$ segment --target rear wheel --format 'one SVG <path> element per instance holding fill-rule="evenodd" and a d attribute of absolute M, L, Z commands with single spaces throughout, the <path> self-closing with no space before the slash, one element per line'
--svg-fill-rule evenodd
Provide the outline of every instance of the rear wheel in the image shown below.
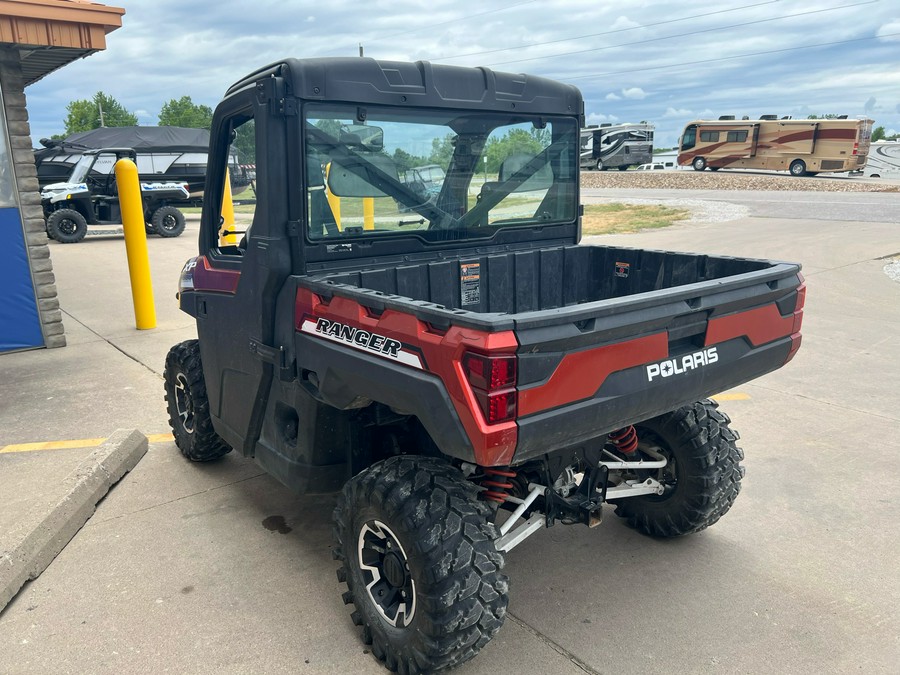
<path fill-rule="evenodd" d="M 163 206 L 154 211 L 151 218 L 151 224 L 156 233 L 165 238 L 176 237 L 180 235 L 185 229 L 185 218 L 182 212 L 177 208 L 170 206 Z"/>
<path fill-rule="evenodd" d="M 694 170 L 698 171 L 702 171 L 706 169 L 707 165 L 705 158 L 701 157 L 696 157 L 692 163 Z"/>
<path fill-rule="evenodd" d="M 46 224 L 48 236 L 64 244 L 80 242 L 85 236 L 87 232 L 87 223 L 84 217 L 77 211 L 73 209 L 60 209 L 50 214 Z"/>
<path fill-rule="evenodd" d="M 424 457 L 398 456 L 374 465 L 346 483 L 334 513 L 335 558 L 341 561 L 337 579 L 348 584 L 343 597 L 345 604 L 354 603 L 353 622 L 362 626 L 363 640 L 389 670 L 404 673 L 430 672 L 459 664 L 472 658 L 498 632 L 506 615 L 508 581 L 501 571 L 504 560 L 493 544 L 498 532 L 490 521 L 492 509 L 478 498 L 478 489 L 463 478 L 459 471 L 441 460 Z"/>
<path fill-rule="evenodd" d="M 599 171 L 605 171 L 607 167 L 606 168 L 603 164 L 602 159 L 598 159 L 596 163 L 596 169 Z"/>
<path fill-rule="evenodd" d="M 669 461 L 656 478 L 664 485 L 665 491 L 660 495 L 625 498 L 616 504 L 615 514 L 626 519 L 630 526 L 645 534 L 656 537 L 673 537 L 700 531 L 718 521 L 731 507 L 739 492 L 744 470 L 740 465 L 744 453 L 735 445 L 738 435 L 729 428 L 730 418 L 717 410 L 717 404 L 708 399 L 635 425 L 640 441 L 639 449 L 649 450 L 647 457 L 660 454 Z"/>
<path fill-rule="evenodd" d="M 218 459 L 232 450 L 213 429 L 209 411 L 209 405 L 200 356 L 198 340 L 188 340 L 172 347 L 166 357 L 164 377 L 169 424 L 172 429 L 176 444 L 183 455 L 193 461 L 209 461 Z"/>
<path fill-rule="evenodd" d="M 805 176 L 807 173 L 807 167 L 804 161 L 799 159 L 793 161 L 790 165 L 789 170 L 792 175 L 798 177 Z"/>

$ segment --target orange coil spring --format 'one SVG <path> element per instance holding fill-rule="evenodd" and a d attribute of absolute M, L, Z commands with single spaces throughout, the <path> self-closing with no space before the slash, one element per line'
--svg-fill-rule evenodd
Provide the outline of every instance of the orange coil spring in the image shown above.
<path fill-rule="evenodd" d="M 486 488 L 482 494 L 485 499 L 500 503 L 504 503 L 509 495 L 508 491 L 514 489 L 514 484 L 505 479 L 509 479 L 513 478 L 518 474 L 514 471 L 494 468 L 482 468 L 484 476 L 480 481 L 481 486 Z"/>
<path fill-rule="evenodd" d="M 629 455 L 636 451 L 638 446 L 638 437 L 635 429 L 632 425 L 628 427 L 609 433 L 609 440 L 624 454 Z"/>

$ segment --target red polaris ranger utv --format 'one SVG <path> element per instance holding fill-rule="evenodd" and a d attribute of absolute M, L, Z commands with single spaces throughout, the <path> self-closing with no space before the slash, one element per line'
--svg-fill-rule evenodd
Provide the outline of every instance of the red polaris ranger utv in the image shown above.
<path fill-rule="evenodd" d="M 179 306 L 196 319 L 199 338 L 174 346 L 165 361 L 166 399 L 176 442 L 187 459 L 207 462 L 236 449 L 299 493 L 339 492 L 334 517 L 336 572 L 364 640 L 391 671 L 426 672 L 459 664 L 475 655 L 501 627 L 508 607 L 504 555 L 536 531 L 559 523 L 597 525 L 606 503 L 638 531 L 660 538 L 702 531 L 728 511 L 740 489 L 743 456 L 727 418 L 707 397 L 783 366 L 798 350 L 805 288 L 796 263 L 580 244 L 579 131 L 585 119 L 578 89 L 542 78 L 466 68 L 351 57 L 276 62 L 233 85 L 215 111 L 198 254 L 185 265 L 180 281 Z M 239 245 L 220 245 L 221 207 L 230 147 L 234 143 L 255 153 L 257 205 Z M 430 192 L 402 179 L 423 164 L 440 166 L 444 180 Z"/>

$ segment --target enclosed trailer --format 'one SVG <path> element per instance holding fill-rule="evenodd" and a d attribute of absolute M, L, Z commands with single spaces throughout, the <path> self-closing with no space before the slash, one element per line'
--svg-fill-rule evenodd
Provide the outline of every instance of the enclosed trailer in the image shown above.
<path fill-rule="evenodd" d="M 868 159 L 862 174 L 866 177 L 879 178 L 889 178 L 900 179 L 900 141 L 895 140 L 891 141 L 879 141 L 871 144 Z"/>

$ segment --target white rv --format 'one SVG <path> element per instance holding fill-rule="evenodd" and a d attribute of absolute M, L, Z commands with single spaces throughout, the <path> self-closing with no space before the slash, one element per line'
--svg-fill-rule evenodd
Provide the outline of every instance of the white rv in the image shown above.
<path fill-rule="evenodd" d="M 867 162 L 862 172 L 863 177 L 900 179 L 900 141 L 895 140 L 891 141 L 879 141 L 871 143 Z"/>

